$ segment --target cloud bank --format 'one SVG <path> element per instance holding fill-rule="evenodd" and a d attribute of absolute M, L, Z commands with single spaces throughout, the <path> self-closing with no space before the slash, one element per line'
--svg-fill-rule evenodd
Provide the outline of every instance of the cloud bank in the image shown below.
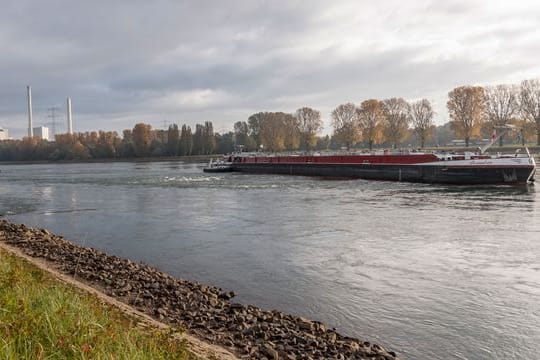
<path fill-rule="evenodd" d="M 47 108 L 59 106 L 63 115 L 66 95 L 72 97 L 75 130 L 122 130 L 142 121 L 157 127 L 174 122 L 179 124 L 212 121 L 218 131 L 231 131 L 233 123 L 259 111 L 294 111 L 301 106 L 311 106 L 321 111 L 326 125 L 326 133 L 330 131 L 329 113 L 335 106 L 348 101 L 358 103 L 366 99 L 399 96 L 412 100 L 425 97 L 433 102 L 439 124 L 447 120 L 445 105 L 447 93 L 454 87 L 466 84 L 490 84 L 514 82 L 540 75 L 540 3 L 532 1 L 509 2 L 485 1 L 402 1 L 382 0 L 377 2 L 341 1 L 231 1 L 224 3 L 212 1 L 102 1 L 83 2 L 20 0 L 3 5 L 0 16 L 0 126 L 8 128 L 14 137 L 24 136 L 26 123 L 25 85 L 32 85 L 35 123 L 40 126 L 50 123 Z M 64 117 L 58 118 L 58 132 L 65 130 Z"/>

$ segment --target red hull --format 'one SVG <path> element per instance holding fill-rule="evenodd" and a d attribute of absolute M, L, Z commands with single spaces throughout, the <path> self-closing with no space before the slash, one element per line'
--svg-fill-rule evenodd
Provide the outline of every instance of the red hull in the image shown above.
<path fill-rule="evenodd" d="M 234 163 L 250 164 L 261 163 L 284 164 L 362 164 L 398 164 L 409 165 L 418 164 L 441 161 L 435 154 L 385 154 L 383 155 L 336 155 L 314 156 L 237 156 L 229 160 Z M 480 156 L 476 155 L 469 158 L 474 159 L 486 159 L 490 157 L 486 156 Z M 466 156 L 453 156 L 452 160 L 464 160 Z"/>

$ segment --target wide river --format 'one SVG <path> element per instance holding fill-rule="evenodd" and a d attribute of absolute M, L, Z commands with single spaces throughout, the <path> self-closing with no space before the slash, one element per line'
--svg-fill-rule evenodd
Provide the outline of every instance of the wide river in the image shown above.
<path fill-rule="evenodd" d="M 237 293 L 237 301 L 296 314 L 323 321 L 344 334 L 379 343 L 406 359 L 540 359 L 540 189 L 532 187 L 466 187 L 354 180 L 336 180 L 268 175 L 220 174 L 209 176 L 201 171 L 203 165 L 178 162 L 150 162 L 146 163 L 120 163 L 0 165 L 0 213 L 12 221 L 50 229 L 82 245 L 96 247 L 109 253 L 147 263 L 176 276 L 214 285 Z"/>

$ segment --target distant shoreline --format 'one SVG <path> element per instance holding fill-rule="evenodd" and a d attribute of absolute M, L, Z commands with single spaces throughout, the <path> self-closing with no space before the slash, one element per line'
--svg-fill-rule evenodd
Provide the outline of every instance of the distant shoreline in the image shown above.
<path fill-rule="evenodd" d="M 221 154 L 217 154 L 213 155 L 200 155 L 186 156 L 164 157 L 153 157 L 131 158 L 108 158 L 86 159 L 60 160 L 39 160 L 17 161 L 0 161 L 0 165 L 22 165 L 45 164 L 73 164 L 82 163 L 80 164 L 89 163 L 110 163 L 127 162 L 131 163 L 140 162 L 156 162 L 181 161 L 191 163 L 196 163 L 207 162 L 212 158 L 218 158 L 222 156 Z"/>
<path fill-rule="evenodd" d="M 225 154 L 213 154 L 211 155 L 170 156 L 132 158 L 106 158 L 84 159 L 62 160 L 39 160 L 17 161 L 0 161 L 0 165 L 23 165 L 46 164 L 63 164 L 106 163 L 129 162 L 127 163 L 144 162 L 171 162 L 180 161 L 190 163 L 206 163 L 211 159 L 221 158 Z M 422 151 L 447 152 L 455 152 L 459 153 L 468 151 L 473 152 L 478 149 L 472 146 L 468 148 L 460 147 L 428 147 Z M 512 153 L 519 149 L 524 147 L 515 145 L 499 147 L 495 145 L 491 147 L 487 153 L 493 154 L 498 152 L 505 153 Z M 529 151 L 534 155 L 537 160 L 540 160 L 540 146 L 528 146 Z M 367 149 L 354 149 L 351 151 L 362 151 Z M 382 148 L 373 150 L 382 150 Z"/>

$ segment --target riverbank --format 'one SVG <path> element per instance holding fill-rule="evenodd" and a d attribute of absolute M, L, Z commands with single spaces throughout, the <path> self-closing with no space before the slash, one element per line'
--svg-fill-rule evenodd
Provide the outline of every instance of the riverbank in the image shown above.
<path fill-rule="evenodd" d="M 211 159 L 217 159 L 222 157 L 221 153 L 211 155 L 201 155 L 179 156 L 140 157 L 104 158 L 81 159 L 63 160 L 38 160 L 16 161 L 0 161 L 0 165 L 28 165 L 51 164 L 65 164 L 94 163 L 120 163 L 125 162 L 129 163 L 152 162 L 175 162 L 175 161 L 187 163 L 207 163 Z"/>
<path fill-rule="evenodd" d="M 74 160 L 39 160 L 17 161 L 0 161 L 0 165 L 15 165 L 38 164 L 49 164 L 53 163 L 58 164 L 99 163 L 134 162 L 173 162 L 175 161 L 189 163 L 207 163 L 212 159 L 216 160 L 222 158 L 224 154 L 212 154 L 210 155 L 171 156 L 138 157 L 112 158 L 72 159 Z M 469 152 L 473 152 L 477 151 L 477 147 L 472 146 L 468 148 L 464 147 L 448 146 L 446 147 L 426 147 L 423 151 L 430 152 L 454 152 L 458 153 Z M 495 145 L 487 152 L 494 154 L 498 152 L 505 154 L 512 154 L 518 149 L 523 148 L 523 146 L 517 145 L 506 145 L 502 147 Z M 529 146 L 529 151 L 534 155 L 537 160 L 540 160 L 540 146 Z M 355 149 L 352 151 L 367 151 L 367 149 Z M 327 151 L 332 154 L 340 151 L 338 150 Z M 381 151 L 381 149 L 373 149 Z M 323 149 L 322 153 L 326 152 Z"/>
<path fill-rule="evenodd" d="M 318 321 L 314 321 L 276 311 L 263 310 L 257 307 L 233 302 L 234 293 L 226 292 L 214 287 L 175 278 L 149 266 L 105 254 L 92 248 L 78 246 L 43 229 L 34 229 L 0 220 L 0 240 L 19 249 L 28 256 L 45 260 L 58 271 L 85 282 L 89 285 L 155 319 L 176 327 L 183 327 L 190 333 L 210 343 L 222 345 L 244 358 L 261 359 L 361 359 L 368 358 L 386 360 L 396 359 L 395 353 L 387 351 L 378 345 L 341 335 Z"/>
<path fill-rule="evenodd" d="M 5 359 L 81 358 L 162 359 L 196 360 L 197 356 L 188 351 L 187 342 L 180 337 L 172 336 L 173 332 L 122 312 L 117 308 L 75 287 L 60 281 L 43 270 L 6 250 L 0 245 L 0 358 Z"/>

